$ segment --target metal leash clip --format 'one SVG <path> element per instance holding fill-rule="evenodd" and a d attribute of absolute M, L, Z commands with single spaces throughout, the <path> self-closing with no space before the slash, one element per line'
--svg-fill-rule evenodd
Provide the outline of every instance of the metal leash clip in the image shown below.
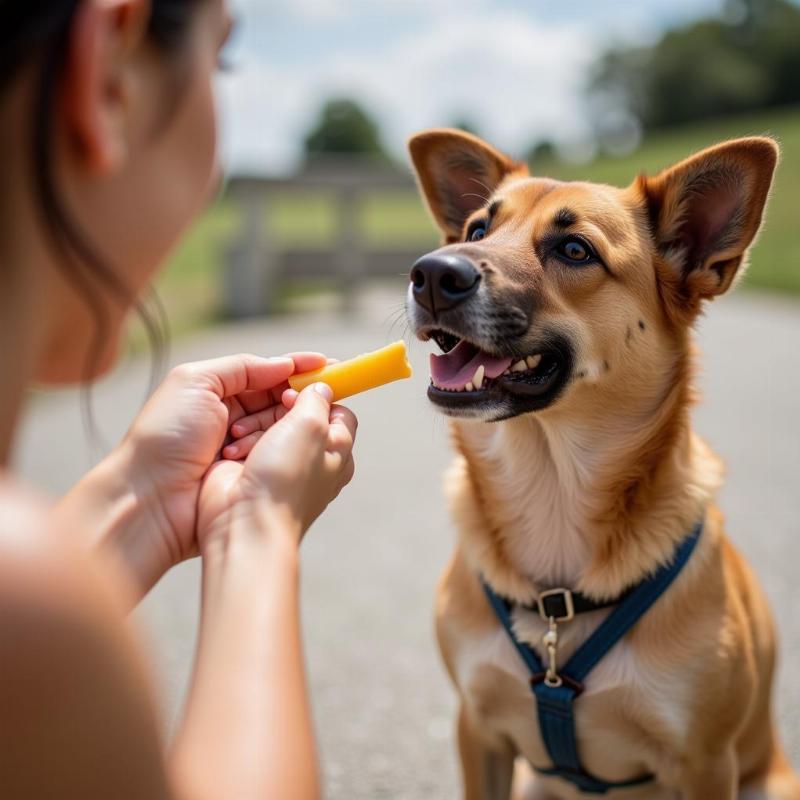
<path fill-rule="evenodd" d="M 563 679 L 558 675 L 557 660 L 558 636 L 557 623 L 569 621 L 574 618 L 574 607 L 572 593 L 567 589 L 559 588 L 540 593 L 537 602 L 540 616 L 548 623 L 548 629 L 541 639 L 547 652 L 548 662 L 544 682 L 548 687 L 555 688 L 563 686 Z"/>
<path fill-rule="evenodd" d="M 552 688 L 560 687 L 563 683 L 562 678 L 558 675 L 557 666 L 557 652 L 558 640 L 557 625 L 554 617 L 549 618 L 549 628 L 542 638 L 543 643 L 547 651 L 548 663 L 544 681 L 546 685 Z"/>

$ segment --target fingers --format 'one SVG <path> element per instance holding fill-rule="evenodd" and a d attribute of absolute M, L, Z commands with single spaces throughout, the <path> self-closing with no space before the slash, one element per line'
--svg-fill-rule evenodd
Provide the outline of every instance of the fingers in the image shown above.
<path fill-rule="evenodd" d="M 171 375 L 176 379 L 189 384 L 204 386 L 211 389 L 221 398 L 231 397 L 244 392 L 257 392 L 269 390 L 287 381 L 288 377 L 295 372 L 296 366 L 292 358 L 285 357 L 264 358 L 249 354 L 236 355 L 181 365 L 173 370 Z"/>
<path fill-rule="evenodd" d="M 242 460 L 247 458 L 257 443 L 264 435 L 265 431 L 256 431 L 224 447 L 222 451 L 223 458 L 231 460 Z"/>
<path fill-rule="evenodd" d="M 257 431 L 265 431 L 286 415 L 289 409 L 282 405 L 273 405 L 248 416 L 244 416 L 236 421 L 235 421 L 231 428 L 231 435 L 236 439 L 241 439 Z"/>
<path fill-rule="evenodd" d="M 336 497 L 352 480 L 355 473 L 355 462 L 352 453 L 343 461 L 338 454 L 326 453 L 326 461 L 325 466 L 331 475 L 336 476 Z"/>
<path fill-rule="evenodd" d="M 293 407 L 299 394 L 296 390 L 289 388 L 283 392 L 281 397 L 281 401 L 285 408 L 290 409 Z"/>
<path fill-rule="evenodd" d="M 287 385 L 286 387 L 279 387 L 274 390 L 274 394 L 281 397 L 281 401 L 287 409 L 291 409 L 298 395 L 297 391 L 291 388 Z M 339 363 L 339 360 L 334 358 L 327 358 L 325 364 L 320 365 L 323 366 Z M 297 369 L 298 373 L 312 370 L 301 369 Z M 306 355 L 312 355 L 316 358 L 320 354 L 303 354 Z M 297 356 L 297 354 L 292 355 Z"/>
<path fill-rule="evenodd" d="M 292 359 L 295 366 L 295 373 L 301 373 L 308 372 L 325 367 L 328 362 L 327 357 L 323 354 L 315 352 L 304 352 L 288 353 L 287 357 Z"/>
<path fill-rule="evenodd" d="M 331 413 L 325 459 L 327 468 L 331 474 L 338 476 L 340 488 L 346 485 L 352 477 L 352 472 L 348 475 L 348 471 L 353 460 L 353 450 L 358 423 L 354 414 L 347 408 L 340 406 L 335 406 Z"/>
<path fill-rule="evenodd" d="M 306 446 L 315 449 L 323 449 L 326 442 L 330 424 L 331 402 L 333 395 L 331 388 L 323 383 L 316 383 L 303 390 L 298 396 L 292 409 L 287 412 L 286 419 L 291 422 L 304 441 Z"/>
<path fill-rule="evenodd" d="M 241 354 L 185 364 L 175 368 L 172 374 L 179 380 L 193 384 L 198 383 L 209 386 L 222 398 L 249 392 L 246 410 L 254 410 L 270 398 L 268 392 L 285 383 L 292 374 L 310 371 L 324 367 L 329 362 L 324 354 L 311 352 L 299 352 L 283 356 L 266 358 L 250 354 Z"/>
<path fill-rule="evenodd" d="M 289 389 L 284 394 L 283 405 L 273 405 L 251 414 L 240 413 L 236 416 L 231 414 L 232 421 L 231 432 L 232 437 L 236 439 L 242 439 L 257 431 L 265 431 L 285 416 L 287 412 L 293 408 L 299 395 L 296 391 Z M 330 423 L 343 425 L 350 430 L 351 435 L 354 439 L 358 424 L 355 415 L 347 408 L 338 405 L 332 406 L 329 419 Z"/>
<path fill-rule="evenodd" d="M 358 420 L 354 413 L 348 408 L 344 406 L 336 405 L 332 407 L 330 416 L 331 430 L 328 438 L 332 437 L 342 436 L 346 434 L 351 447 L 355 440 L 358 427 Z"/>
<path fill-rule="evenodd" d="M 252 423 L 241 419 L 237 424 L 237 432 L 242 430 L 240 426 L 244 425 L 246 430 L 258 427 L 260 421 L 272 422 L 266 427 L 270 434 L 272 444 L 278 448 L 287 449 L 294 453 L 304 453 L 307 458 L 316 458 L 324 453 L 330 424 L 332 390 L 325 384 L 317 383 L 309 386 L 301 392 L 291 410 L 279 405 L 274 408 L 274 420 L 268 415 L 258 420 L 254 414 Z M 255 431 L 244 435 L 251 450 L 264 431 Z M 237 458 L 242 458 L 242 452 L 237 452 Z M 230 445 L 240 444 L 235 442 Z"/>
<path fill-rule="evenodd" d="M 234 433 L 242 437 L 224 448 L 223 458 L 252 461 L 253 475 L 258 475 L 260 469 L 270 461 L 267 452 L 279 457 L 281 471 L 290 474 L 298 466 L 291 464 L 298 459 L 306 464 L 318 463 L 328 484 L 334 498 L 352 479 L 355 470 L 353 451 L 358 425 L 357 417 L 347 407 L 330 405 L 332 390 L 326 384 L 318 383 L 308 387 L 298 394 L 291 409 L 281 406 L 277 406 L 239 421 L 234 427 Z"/>
<path fill-rule="evenodd" d="M 287 381 L 266 391 L 254 392 L 246 392 L 239 396 L 240 403 L 247 414 L 252 414 L 280 402 L 283 395 L 290 396 L 290 401 L 283 403 L 288 410 L 292 407 L 298 393 L 291 389 Z M 294 375 L 319 369 L 327 364 L 335 363 L 336 359 L 328 359 L 322 354 L 311 352 L 289 353 L 287 357 L 292 358 L 295 365 Z"/>
<path fill-rule="evenodd" d="M 342 472 L 341 479 L 341 488 L 343 488 L 351 482 L 355 473 L 355 463 L 353 455 L 351 454 Z"/>
<path fill-rule="evenodd" d="M 243 416 L 255 413 L 265 409 L 280 402 L 281 395 L 289 386 L 288 382 L 283 382 L 268 390 L 240 393 L 237 398 L 243 410 Z"/>
<path fill-rule="evenodd" d="M 231 418 L 234 422 L 231 427 L 231 436 L 236 439 L 242 439 L 257 431 L 265 431 L 285 416 L 287 412 L 293 408 L 299 393 L 293 390 L 289 389 L 284 392 L 283 405 L 274 405 L 249 415 L 241 414 L 235 417 L 231 414 Z M 329 422 L 343 424 L 350 429 L 354 439 L 358 423 L 354 414 L 343 406 L 332 406 Z"/>

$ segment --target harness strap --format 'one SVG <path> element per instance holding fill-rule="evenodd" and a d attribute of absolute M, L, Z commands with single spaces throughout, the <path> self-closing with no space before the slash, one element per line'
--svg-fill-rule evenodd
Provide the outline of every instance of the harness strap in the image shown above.
<path fill-rule="evenodd" d="M 584 644 L 576 651 L 567 664 L 567 670 L 574 680 L 582 681 L 603 657 L 635 624 L 649 609 L 664 592 L 682 570 L 694 550 L 702 530 L 703 523 L 699 522 L 676 550 L 671 563 L 661 567 L 649 578 L 638 584 L 603 622 Z"/>
<path fill-rule="evenodd" d="M 485 594 L 496 616 L 531 674 L 530 684 L 536 699 L 538 719 L 543 741 L 553 764 L 552 768 L 535 768 L 539 773 L 561 777 L 586 793 L 603 794 L 612 789 L 629 787 L 652 781 L 653 775 L 646 775 L 623 781 L 612 782 L 599 779 L 583 768 L 578 752 L 574 714 L 574 702 L 584 689 L 582 682 L 597 664 L 648 610 L 679 574 L 694 550 L 703 528 L 702 520 L 677 548 L 671 562 L 661 567 L 651 576 L 625 592 L 615 609 L 557 673 L 561 683 L 555 686 L 546 680 L 543 661 L 531 646 L 519 640 L 513 630 L 512 603 L 495 593 L 487 582 L 481 580 Z"/>

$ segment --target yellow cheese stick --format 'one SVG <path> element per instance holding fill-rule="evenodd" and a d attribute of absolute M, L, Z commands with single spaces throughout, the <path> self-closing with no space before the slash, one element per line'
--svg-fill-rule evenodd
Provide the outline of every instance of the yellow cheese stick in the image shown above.
<path fill-rule="evenodd" d="M 411 377 L 412 369 L 407 359 L 405 342 L 398 341 L 380 350 L 362 355 L 350 360 L 329 365 L 314 371 L 291 376 L 288 383 L 294 390 L 299 391 L 316 382 L 323 382 L 329 385 L 334 392 L 334 402 L 394 381 Z"/>

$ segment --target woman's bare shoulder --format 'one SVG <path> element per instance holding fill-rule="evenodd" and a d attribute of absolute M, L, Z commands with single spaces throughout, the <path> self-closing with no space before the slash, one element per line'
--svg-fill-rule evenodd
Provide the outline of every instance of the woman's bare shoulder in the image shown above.
<path fill-rule="evenodd" d="M 73 530 L 65 529 L 65 521 L 53 513 L 51 500 L 13 478 L 0 473 L 0 637 L 4 609 L 13 606 L 19 616 L 24 609 L 33 614 L 48 614 L 63 615 L 65 609 L 87 625 L 102 624 L 124 627 L 126 614 L 129 607 L 124 576 L 118 572 L 116 566 L 101 560 L 99 555 L 88 548 L 83 537 Z"/>
<path fill-rule="evenodd" d="M 29 624 L 44 624 L 46 615 L 89 627 L 107 625 L 124 627 L 124 607 L 115 595 L 108 575 L 104 574 L 103 565 L 79 543 L 73 531 L 62 530 L 47 498 L 13 478 L 0 473 L 0 649 L 3 635 L 9 633 L 4 626 L 12 618 L 9 609 L 14 609 L 13 619 L 20 620 L 30 614 Z"/>
<path fill-rule="evenodd" d="M 45 498 L 13 477 L 0 471 L 0 548 L 11 553 L 19 549 L 30 551 L 30 547 L 36 545 L 37 534 L 42 528 L 48 513 L 48 504 Z"/>
<path fill-rule="evenodd" d="M 90 602 L 97 589 L 87 557 L 71 544 L 65 532 L 56 530 L 47 499 L 10 476 L 0 474 L 0 652 L 8 648 L 16 635 L 25 628 L 48 627 L 54 619 L 70 616 L 73 624 L 79 621 L 88 626 L 95 624 L 102 605 Z"/>
<path fill-rule="evenodd" d="M 0 758 L 0 785 L 16 789 L 7 796 L 48 796 L 42 781 L 59 780 L 64 789 L 62 797 L 169 797 L 159 746 L 159 734 L 149 683 L 141 667 L 141 659 L 126 630 L 125 620 L 93 557 L 69 541 L 68 532 L 56 530 L 47 501 L 9 478 L 0 477 L 0 664 L 0 705 L 4 710 L 3 727 L 19 734 L 6 739 L 14 751 L 9 758 Z M 140 775 L 135 791 L 117 793 L 127 775 Z M 98 758 L 99 753 L 115 753 L 115 758 Z"/>
<path fill-rule="evenodd" d="M 38 604 L 52 591 L 58 590 L 72 568 L 66 545 L 50 528 L 50 512 L 48 499 L 10 476 L 0 473 L 0 609 L 13 605 L 20 608 L 27 606 L 29 600 L 35 600 Z"/>
<path fill-rule="evenodd" d="M 50 504 L 47 498 L 9 475 L 0 473 L 0 592 L 29 592 L 39 595 L 39 590 L 43 584 L 55 590 L 63 589 L 80 570 L 80 556 L 78 549 L 70 546 L 69 538 L 54 530 L 50 510 Z"/>

